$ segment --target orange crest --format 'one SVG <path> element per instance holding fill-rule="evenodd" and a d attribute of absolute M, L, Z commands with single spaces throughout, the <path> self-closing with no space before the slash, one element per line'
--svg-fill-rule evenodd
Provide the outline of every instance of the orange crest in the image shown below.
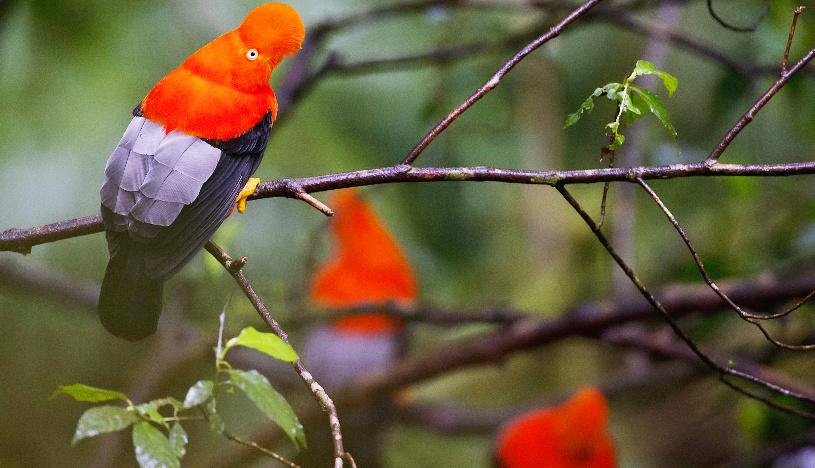
<path fill-rule="evenodd" d="M 614 446 L 606 431 L 608 408 L 605 398 L 601 392 L 594 388 L 587 388 L 579 391 L 568 401 L 556 407 L 537 410 L 525 414 L 509 423 L 499 437 L 497 452 L 499 463 L 502 468 L 612 468 L 616 466 Z"/>
<path fill-rule="evenodd" d="M 333 257 L 318 269 L 313 279 L 310 292 L 312 300 L 323 306 L 340 308 L 369 303 L 379 303 L 389 301 L 406 301 L 412 303 L 417 295 L 414 275 L 406 257 L 388 230 L 380 220 L 369 203 L 363 199 L 354 188 L 336 191 L 331 202 L 336 214 L 331 226 L 335 245 Z M 350 332 L 373 333 L 395 331 L 400 327 L 400 322 L 380 314 L 361 314 L 337 320 L 334 325 L 338 330 Z"/>
<path fill-rule="evenodd" d="M 284 56 L 298 52 L 304 38 L 304 26 L 297 12 L 287 5 L 272 2 L 264 4 L 252 10 L 238 28 L 215 39 L 191 55 L 183 64 L 159 81 L 141 103 L 144 116 L 164 126 L 167 132 L 177 129 L 201 138 L 224 141 L 240 136 L 259 123 L 267 112 L 277 113 L 277 101 L 269 83 L 271 73 Z"/>

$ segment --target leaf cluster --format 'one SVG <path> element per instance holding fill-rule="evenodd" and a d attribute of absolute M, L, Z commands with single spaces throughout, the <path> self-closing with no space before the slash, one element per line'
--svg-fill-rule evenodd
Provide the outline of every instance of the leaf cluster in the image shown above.
<path fill-rule="evenodd" d="M 221 392 L 233 393 L 233 389 L 238 389 L 256 405 L 261 412 L 280 427 L 298 449 L 306 447 L 306 440 L 303 428 L 292 408 L 283 396 L 275 390 L 266 377 L 256 370 L 242 370 L 233 368 L 225 358 L 229 350 L 239 346 L 251 348 L 284 362 L 296 362 L 299 358 L 293 348 L 274 334 L 260 332 L 252 327 L 242 329 L 239 335 L 229 340 L 222 346 L 223 341 L 219 336 L 219 344 L 215 351 L 215 378 L 211 380 L 199 380 L 189 388 L 183 401 L 170 397 L 156 399 L 145 403 L 135 404 L 124 393 L 81 384 L 63 385 L 54 394 L 65 394 L 78 401 L 90 403 L 105 403 L 118 401 L 123 404 L 107 404 L 93 407 L 84 412 L 79 419 L 73 438 L 72 444 L 98 435 L 132 428 L 132 438 L 136 460 L 140 467 L 179 467 L 186 452 L 188 437 L 182 423 L 198 420 L 207 421 L 211 430 L 223 434 L 226 428 L 219 415 L 217 402 Z"/>
<path fill-rule="evenodd" d="M 564 127 L 570 127 L 579 121 L 584 114 L 592 111 L 594 107 L 594 98 L 604 96 L 617 104 L 617 111 L 614 121 L 607 123 L 605 127 L 610 144 L 604 148 L 604 153 L 614 151 L 621 147 L 625 141 L 625 137 L 621 131 L 623 127 L 650 113 L 658 119 L 673 138 L 678 135 L 668 116 L 666 108 L 659 96 L 645 89 L 633 84 L 640 76 L 653 75 L 660 79 L 669 96 L 673 96 L 678 86 L 678 78 L 668 73 L 657 69 L 653 63 L 645 60 L 638 60 L 632 73 L 621 83 L 613 82 L 597 88 L 581 105 L 575 112 L 567 116 Z"/>

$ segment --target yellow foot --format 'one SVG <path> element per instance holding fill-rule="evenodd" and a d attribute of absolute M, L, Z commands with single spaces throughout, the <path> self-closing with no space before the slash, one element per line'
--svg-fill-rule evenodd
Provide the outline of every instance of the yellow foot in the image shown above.
<path fill-rule="evenodd" d="M 246 204 L 247 198 L 255 192 L 256 188 L 260 182 L 260 178 L 249 178 L 245 186 L 238 196 L 236 200 L 236 204 L 238 212 L 242 214 L 246 211 Z"/>

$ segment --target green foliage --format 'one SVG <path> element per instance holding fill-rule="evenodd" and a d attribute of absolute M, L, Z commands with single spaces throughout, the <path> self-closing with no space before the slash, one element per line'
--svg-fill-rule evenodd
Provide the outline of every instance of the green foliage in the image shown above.
<path fill-rule="evenodd" d="M 292 362 L 298 359 L 296 352 L 276 335 L 260 332 L 251 327 L 242 330 L 238 336 L 227 341 L 223 348 L 219 347 L 216 353 L 214 380 L 199 380 L 189 388 L 183 402 L 173 397 L 162 398 L 135 405 L 124 393 L 77 384 L 60 386 L 54 394 L 66 394 L 78 401 L 96 403 L 118 400 L 125 402 L 126 406 L 101 405 L 88 409 L 79 419 L 72 443 L 101 434 L 123 430 L 132 426 L 132 437 L 136 460 L 140 467 L 180 467 L 189 439 L 181 421 L 206 420 L 213 432 L 224 433 L 224 423 L 218 412 L 217 402 L 220 389 L 240 389 L 265 415 L 283 429 L 296 448 L 307 447 L 303 427 L 291 407 L 282 395 L 276 391 L 266 377 L 255 370 L 244 371 L 234 369 L 225 359 L 226 352 L 234 346 L 243 346 L 256 349 L 284 362 Z"/>
<path fill-rule="evenodd" d="M 245 393 L 248 398 L 254 402 L 263 413 L 277 424 L 297 447 L 306 447 L 305 435 L 302 425 L 285 398 L 272 387 L 267 378 L 255 370 L 246 371 L 238 370 L 229 370 L 231 382 Z"/>
<path fill-rule="evenodd" d="M 102 402 L 119 399 L 125 401 L 129 401 L 126 395 L 120 392 L 116 391 L 102 389 L 81 384 L 74 384 L 59 386 L 58 390 L 54 393 L 52 397 L 56 396 L 62 393 L 66 394 L 78 401 L 94 403 Z"/>
<path fill-rule="evenodd" d="M 570 127 L 579 121 L 584 114 L 592 111 L 594 107 L 594 98 L 604 96 L 608 99 L 617 103 L 617 110 L 615 120 L 606 124 L 605 129 L 610 141 L 609 145 L 604 148 L 604 152 L 613 152 L 624 144 L 625 136 L 620 132 L 624 126 L 646 115 L 650 112 L 659 120 L 673 138 L 678 135 L 668 116 L 667 111 L 661 99 L 655 94 L 633 84 L 640 76 L 653 75 L 660 79 L 669 96 L 673 95 L 678 86 L 678 79 L 669 73 L 659 70 L 650 61 L 638 60 L 632 73 L 621 83 L 609 83 L 596 89 L 581 105 L 575 112 L 567 116 L 564 127 Z"/>
<path fill-rule="evenodd" d="M 118 431 L 126 428 L 139 420 L 135 413 L 122 407 L 105 405 L 89 409 L 80 417 L 72 442 L 74 444 L 83 439 L 93 437 L 105 433 Z"/>
<path fill-rule="evenodd" d="M 175 468 L 180 467 L 180 460 L 178 455 L 167 436 L 153 425 L 147 422 L 139 422 L 134 425 L 132 436 L 133 443 L 136 459 L 141 467 L 150 467 Z"/>
<path fill-rule="evenodd" d="M 254 327 L 248 327 L 243 329 L 238 336 L 229 340 L 224 349 L 224 353 L 234 346 L 242 346 L 251 348 L 264 353 L 274 358 L 288 362 L 294 362 L 299 359 L 297 354 L 291 346 L 286 343 L 279 337 L 272 333 L 265 333 L 257 331 Z"/>

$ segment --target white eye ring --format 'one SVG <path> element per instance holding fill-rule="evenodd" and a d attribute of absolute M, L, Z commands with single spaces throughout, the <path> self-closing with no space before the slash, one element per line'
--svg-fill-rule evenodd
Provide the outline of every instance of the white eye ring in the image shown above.
<path fill-rule="evenodd" d="M 254 49 L 249 49 L 246 53 L 246 58 L 251 61 L 252 61 L 256 60 L 259 56 L 259 54 L 258 50 L 253 48 Z"/>

